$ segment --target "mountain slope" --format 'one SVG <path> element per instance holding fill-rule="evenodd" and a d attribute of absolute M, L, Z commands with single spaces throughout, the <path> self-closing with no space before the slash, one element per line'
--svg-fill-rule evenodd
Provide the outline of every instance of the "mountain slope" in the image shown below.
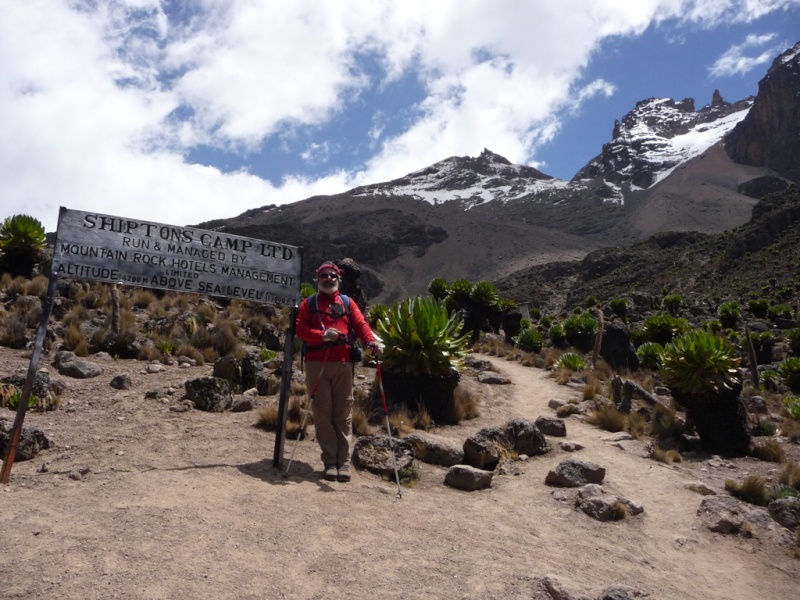
<path fill-rule="evenodd" d="M 663 231 L 722 232 L 748 222 L 755 200 L 767 191 L 786 189 L 790 167 L 778 173 L 766 167 L 774 163 L 741 164 L 730 158 L 740 156 L 721 141 L 737 132 L 735 148 L 772 148 L 773 141 L 784 146 L 773 130 L 748 125 L 756 108 L 765 105 L 784 114 L 795 114 L 800 96 L 787 96 L 784 89 L 800 85 L 800 69 L 796 69 L 796 55 L 786 54 L 770 68 L 770 85 L 761 85 L 758 97 L 728 104 L 717 92 L 710 103 L 695 112 L 693 100 L 650 99 L 641 102 L 615 126 L 612 141 L 569 182 L 548 176 L 530 167 L 515 164 L 487 149 L 477 157 L 452 157 L 393 181 L 364 186 L 336 196 L 319 196 L 284 206 L 255 208 L 233 218 L 204 223 L 200 226 L 304 247 L 304 280 L 310 280 L 315 266 L 323 260 L 350 257 L 364 268 L 360 283 L 368 299 L 385 302 L 425 292 L 431 278 L 486 280 L 503 279 L 518 270 L 555 261 L 578 260 L 597 249 L 635 243 Z"/>

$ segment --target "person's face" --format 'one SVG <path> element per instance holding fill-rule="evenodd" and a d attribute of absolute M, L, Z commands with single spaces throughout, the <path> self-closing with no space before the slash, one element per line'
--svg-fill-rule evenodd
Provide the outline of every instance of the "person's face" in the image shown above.
<path fill-rule="evenodd" d="M 338 290 L 339 282 L 339 276 L 336 272 L 329 270 L 323 270 L 318 276 L 318 290 L 328 293 L 331 293 Z"/>

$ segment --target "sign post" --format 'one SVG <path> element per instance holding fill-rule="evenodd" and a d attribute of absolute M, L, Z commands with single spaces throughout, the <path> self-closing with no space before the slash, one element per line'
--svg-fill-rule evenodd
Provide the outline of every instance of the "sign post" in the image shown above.
<path fill-rule="evenodd" d="M 57 278 L 62 277 L 223 297 L 292 307 L 292 318 L 286 337 L 279 411 L 287 406 L 294 347 L 294 321 L 300 298 L 300 278 L 302 270 L 302 248 L 268 241 L 190 227 L 182 227 L 96 213 L 73 210 L 61 207 L 59 217 L 48 291 L 26 380 L 0 476 L 0 483 L 7 483 L 21 433 L 28 400 L 35 378 L 54 298 Z M 284 435 L 282 426 L 276 437 L 274 461 L 278 467 L 282 456 Z"/>

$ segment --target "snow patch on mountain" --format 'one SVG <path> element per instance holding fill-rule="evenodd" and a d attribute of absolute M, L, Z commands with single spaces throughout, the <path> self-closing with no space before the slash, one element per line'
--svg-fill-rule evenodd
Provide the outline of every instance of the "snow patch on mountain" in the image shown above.
<path fill-rule="evenodd" d="M 479 157 L 452 157 L 393 181 L 360 187 L 350 191 L 353 196 L 367 196 L 372 195 L 413 197 L 434 204 L 452 201 L 460 201 L 466 209 L 491 201 L 506 202 L 555 190 L 565 190 L 571 187 L 569 182 L 546 175 L 529 166 L 513 164 L 503 157 L 485 149 Z"/>

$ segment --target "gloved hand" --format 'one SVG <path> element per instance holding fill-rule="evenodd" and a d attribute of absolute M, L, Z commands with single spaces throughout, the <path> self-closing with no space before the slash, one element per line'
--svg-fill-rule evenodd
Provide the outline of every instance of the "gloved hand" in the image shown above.
<path fill-rule="evenodd" d="M 324 341 L 328 342 L 332 342 L 337 340 L 339 336 L 339 331 L 334 328 L 327 328 L 324 333 L 322 337 Z"/>
<path fill-rule="evenodd" d="M 379 356 L 383 351 L 383 347 L 377 342 L 372 342 L 368 344 L 368 346 L 371 350 L 373 355 L 375 356 Z"/>

